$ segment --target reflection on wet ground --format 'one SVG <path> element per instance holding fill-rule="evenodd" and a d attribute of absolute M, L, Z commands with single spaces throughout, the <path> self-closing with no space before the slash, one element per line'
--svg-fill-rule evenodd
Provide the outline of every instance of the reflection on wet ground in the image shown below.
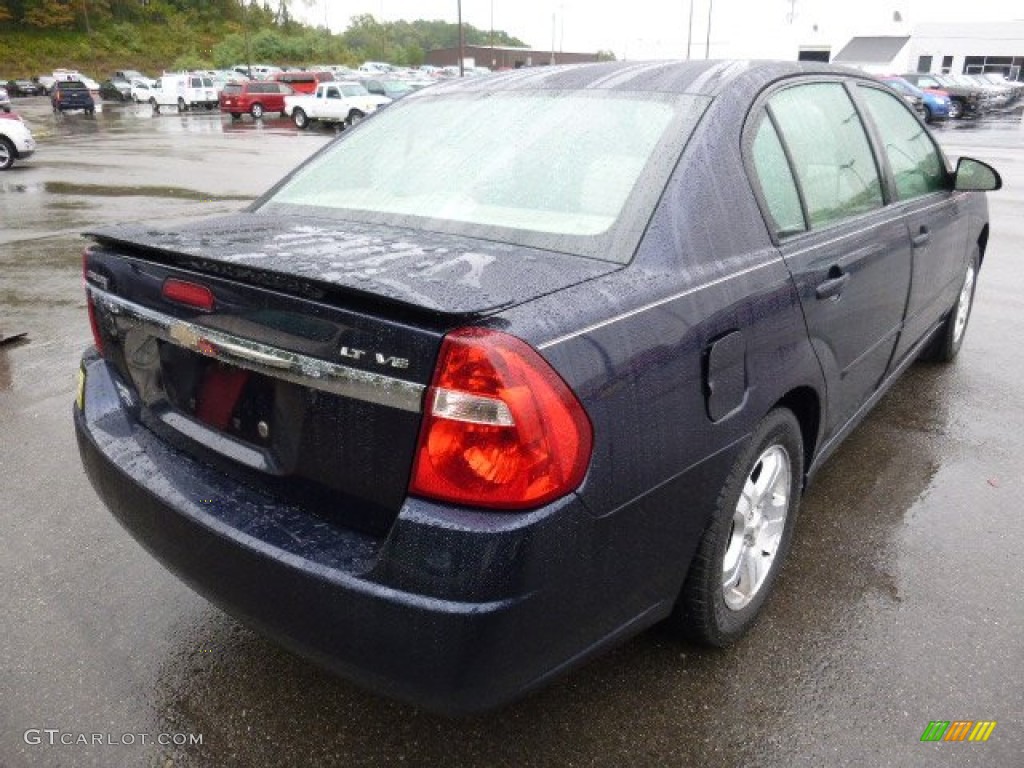
<path fill-rule="evenodd" d="M 80 275 L 81 229 L 121 221 L 170 220 L 238 209 L 332 136 L 298 133 L 282 120 L 231 122 L 215 113 L 154 115 L 132 105 L 106 109 L 94 119 L 72 114 L 56 120 L 41 108 L 29 117 L 45 137 L 38 156 L 0 177 L 0 333 L 29 332 L 28 342 L 0 349 L 0 521 L 6 531 L 0 553 L 5 640 L 0 645 L 0 766 L 344 766 L 417 765 L 493 766 L 566 765 L 852 766 L 1017 765 L 1024 750 L 1024 696 L 1018 667 L 1024 656 L 1024 575 L 1014 540 L 1024 482 L 1024 403 L 1019 395 L 1024 359 L 1013 339 L 1024 335 L 1024 277 L 1016 257 L 1024 247 L 1024 137 L 1019 118 L 950 125 L 937 132 L 949 152 L 997 160 L 1008 187 L 991 198 L 992 237 L 963 354 L 954 367 L 915 365 L 829 461 L 804 499 L 792 553 L 764 619 L 750 636 L 729 651 L 711 652 L 681 645 L 660 628 L 645 633 L 516 705 L 489 715 L 450 722 L 370 695 L 287 653 L 194 595 L 125 535 L 98 501 L 80 469 L 69 420 L 77 357 L 89 339 Z M 202 733 L 200 746 L 32 747 L 20 735 L 30 727 L 106 733 Z M 997 719 L 991 742 L 977 745 L 920 744 L 919 737 L 930 719 Z"/>

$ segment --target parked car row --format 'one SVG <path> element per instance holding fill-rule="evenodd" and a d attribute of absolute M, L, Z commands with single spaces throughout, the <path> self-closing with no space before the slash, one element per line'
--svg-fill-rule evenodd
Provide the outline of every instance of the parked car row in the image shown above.
<path fill-rule="evenodd" d="M 893 79 L 902 80 L 907 84 L 928 93 L 943 95 L 949 99 L 948 117 L 955 119 L 979 117 L 993 110 L 1010 106 L 1018 101 L 1024 91 L 1024 84 L 1012 82 L 995 75 L 967 75 L 919 73 L 907 73 L 893 78 L 883 78 L 888 82 Z"/>

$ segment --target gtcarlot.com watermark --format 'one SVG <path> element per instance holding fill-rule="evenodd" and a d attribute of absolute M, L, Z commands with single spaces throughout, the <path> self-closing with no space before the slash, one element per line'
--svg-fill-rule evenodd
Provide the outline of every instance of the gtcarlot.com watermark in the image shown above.
<path fill-rule="evenodd" d="M 26 744 L 34 746 L 131 746 L 142 745 L 179 746 L 197 746 L 203 744 L 203 735 L 190 733 L 161 733 L 157 734 L 128 732 L 120 733 L 77 732 L 51 728 L 31 728 L 24 731 L 23 739 Z"/>

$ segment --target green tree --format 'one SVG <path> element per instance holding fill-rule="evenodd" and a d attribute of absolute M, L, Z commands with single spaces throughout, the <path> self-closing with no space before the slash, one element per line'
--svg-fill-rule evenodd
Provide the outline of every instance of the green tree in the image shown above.
<path fill-rule="evenodd" d="M 71 28 L 75 22 L 75 11 L 70 0 L 26 0 L 24 7 L 24 13 L 23 20 L 27 25 L 41 29 L 60 29 Z"/>

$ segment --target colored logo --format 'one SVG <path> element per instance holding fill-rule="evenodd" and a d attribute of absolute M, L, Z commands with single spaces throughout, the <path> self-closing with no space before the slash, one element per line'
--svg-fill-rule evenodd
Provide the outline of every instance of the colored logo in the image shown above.
<path fill-rule="evenodd" d="M 930 721 L 920 738 L 921 742 L 961 742 L 965 741 L 978 742 L 984 742 L 988 740 L 997 725 L 997 721 Z"/>

